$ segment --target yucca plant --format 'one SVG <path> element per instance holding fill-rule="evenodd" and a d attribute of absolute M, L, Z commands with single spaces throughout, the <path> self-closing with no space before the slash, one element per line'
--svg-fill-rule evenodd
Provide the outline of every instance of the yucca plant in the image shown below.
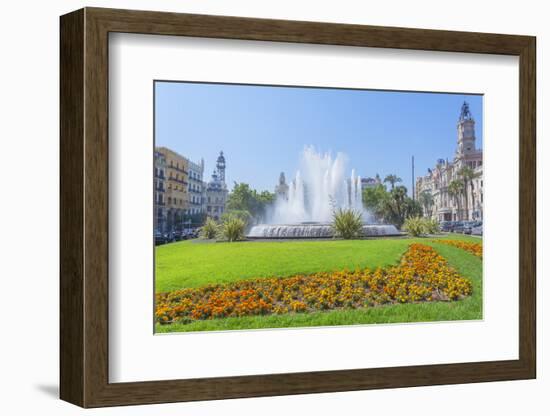
<path fill-rule="evenodd" d="M 440 232 L 440 228 L 439 223 L 437 220 L 433 219 L 426 219 L 426 233 L 429 234 L 437 234 Z"/>
<path fill-rule="evenodd" d="M 332 228 L 333 228 L 335 237 L 346 239 L 351 239 L 360 237 L 362 233 L 363 222 L 361 213 L 352 209 L 344 209 L 340 208 L 333 211 L 333 219 Z"/>
<path fill-rule="evenodd" d="M 201 227 L 200 232 L 200 236 L 203 238 L 210 239 L 214 239 L 218 235 L 220 226 L 219 225 L 215 220 L 211 218 L 207 218 L 203 226 Z"/>
<path fill-rule="evenodd" d="M 403 228 L 410 236 L 416 237 L 427 234 L 427 224 L 425 219 L 420 217 L 412 217 L 406 219 L 404 223 Z"/>
<path fill-rule="evenodd" d="M 244 239 L 244 233 L 246 225 L 244 221 L 237 217 L 231 217 L 222 223 L 220 231 L 220 237 L 224 240 L 231 242 L 242 240 Z"/>

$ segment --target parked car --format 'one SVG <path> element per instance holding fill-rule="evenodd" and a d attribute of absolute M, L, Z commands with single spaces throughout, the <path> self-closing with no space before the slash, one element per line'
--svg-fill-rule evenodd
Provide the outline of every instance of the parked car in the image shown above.
<path fill-rule="evenodd" d="M 463 233 L 464 229 L 465 223 L 464 221 L 457 221 L 453 223 L 453 225 L 451 231 L 455 233 Z"/>
<path fill-rule="evenodd" d="M 198 237 L 198 229 L 195 229 L 189 228 L 185 230 L 184 231 L 185 235 L 187 239 L 190 239 Z"/>
<path fill-rule="evenodd" d="M 453 222 L 451 221 L 444 221 L 440 222 L 440 230 L 444 232 L 450 232 L 452 229 Z"/>
<path fill-rule="evenodd" d="M 468 221 L 470 222 L 465 222 L 464 225 L 463 233 L 466 234 L 472 234 L 472 229 L 476 227 L 479 227 L 483 224 L 479 221 Z"/>
<path fill-rule="evenodd" d="M 155 245 L 159 245 L 167 243 L 166 242 L 166 238 L 164 234 L 160 232 L 155 232 Z"/>
<path fill-rule="evenodd" d="M 169 231 L 164 234 L 166 241 L 166 243 L 168 243 L 176 241 L 174 231 Z"/>
<path fill-rule="evenodd" d="M 482 236 L 483 234 L 483 227 L 482 223 L 478 223 L 481 225 L 476 226 L 471 229 L 471 235 Z"/>

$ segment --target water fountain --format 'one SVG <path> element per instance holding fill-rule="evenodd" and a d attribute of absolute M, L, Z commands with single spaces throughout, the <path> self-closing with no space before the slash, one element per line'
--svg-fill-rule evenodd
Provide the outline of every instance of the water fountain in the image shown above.
<path fill-rule="evenodd" d="M 323 154 L 317 153 L 313 147 L 306 147 L 302 153 L 301 164 L 301 169 L 297 171 L 294 179 L 288 186 L 288 192 L 284 195 L 278 195 L 274 205 L 269 209 L 266 222 L 252 227 L 246 237 L 251 238 L 281 239 L 288 238 L 329 238 L 334 235 L 331 225 L 332 216 L 335 209 L 341 208 L 352 209 L 361 213 L 364 222 L 363 229 L 364 236 L 376 236 L 399 235 L 399 231 L 392 225 L 372 223 L 372 218 L 363 206 L 362 201 L 361 178 L 352 170 L 350 175 L 346 177 L 346 156 L 342 153 L 338 153 L 334 159 L 330 153 Z"/>

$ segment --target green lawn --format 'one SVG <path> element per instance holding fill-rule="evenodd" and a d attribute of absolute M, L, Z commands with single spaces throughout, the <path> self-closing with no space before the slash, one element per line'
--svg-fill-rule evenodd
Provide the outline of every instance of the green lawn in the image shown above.
<path fill-rule="evenodd" d="M 410 243 L 419 242 L 433 246 L 462 275 L 470 279 L 473 284 L 473 294 L 465 299 L 453 302 L 429 302 L 414 304 L 392 305 L 352 310 L 335 310 L 324 312 L 230 318 L 194 322 L 189 324 L 156 325 L 156 332 L 176 332 L 241 329 L 275 328 L 361 324 L 482 319 L 482 263 L 480 259 L 459 248 L 432 242 L 433 238 L 394 238 L 396 239 L 300 241 L 218 243 L 195 240 L 169 244 L 156 248 L 156 289 L 157 293 L 188 287 L 196 287 L 212 283 L 221 283 L 261 277 L 282 276 L 323 271 L 383 266 L 397 263 Z M 459 235 L 446 235 L 440 238 L 481 242 L 478 238 Z"/>
<path fill-rule="evenodd" d="M 172 332 L 216 330 L 318 326 L 448 320 L 482 319 L 482 263 L 480 259 L 458 248 L 431 242 L 431 238 L 412 239 L 411 238 L 340 241 L 336 240 L 320 241 L 290 241 L 223 243 L 203 242 L 196 240 L 174 243 L 156 248 L 156 289 L 157 293 L 188 287 L 196 287 L 212 283 L 221 283 L 261 277 L 286 276 L 302 273 L 383 266 L 397 263 L 411 242 L 419 242 L 434 246 L 462 275 L 471 279 L 473 286 L 473 295 L 461 301 L 394 305 L 354 310 L 335 310 L 325 312 L 230 318 L 194 322 L 190 324 L 156 325 L 157 332 Z M 458 235 L 446 235 L 442 237 L 480 242 L 477 238 Z"/>
<path fill-rule="evenodd" d="M 224 283 L 258 277 L 288 276 L 301 273 L 307 274 L 316 272 L 390 265 L 396 263 L 411 242 L 428 242 L 432 239 L 423 238 L 417 239 L 399 238 L 400 239 L 294 241 L 218 243 L 213 241 L 189 240 L 156 247 L 156 292 L 159 293 L 189 287 L 197 287 L 212 283 Z M 443 237 L 480 242 L 477 238 L 458 235 L 451 235 Z"/>
<path fill-rule="evenodd" d="M 213 283 L 223 283 L 254 278 L 269 277 L 283 277 L 302 273 L 307 274 L 317 272 L 380 266 L 395 264 L 406 250 L 411 239 L 382 239 L 380 240 L 349 240 L 250 242 L 218 243 L 193 240 L 174 243 L 156 248 L 156 292 L 159 293 L 187 287 L 197 287 Z"/>

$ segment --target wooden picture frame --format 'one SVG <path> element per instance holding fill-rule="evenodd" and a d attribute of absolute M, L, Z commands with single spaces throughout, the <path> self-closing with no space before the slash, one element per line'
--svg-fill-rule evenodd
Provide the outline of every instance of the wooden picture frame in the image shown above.
<path fill-rule="evenodd" d="M 60 227 L 60 395 L 62 399 L 83 407 L 94 407 L 312 393 L 525 379 L 535 378 L 536 374 L 536 168 L 535 119 L 536 105 L 536 42 L 535 37 L 307 22 L 92 8 L 86 8 L 61 16 L 60 62 L 61 70 L 60 113 L 61 166 Z M 509 55 L 518 56 L 520 69 L 519 113 L 520 127 L 519 287 L 519 359 L 515 360 L 348 370 L 124 383 L 108 383 L 108 174 L 108 35 L 112 32 L 354 46 Z"/>

